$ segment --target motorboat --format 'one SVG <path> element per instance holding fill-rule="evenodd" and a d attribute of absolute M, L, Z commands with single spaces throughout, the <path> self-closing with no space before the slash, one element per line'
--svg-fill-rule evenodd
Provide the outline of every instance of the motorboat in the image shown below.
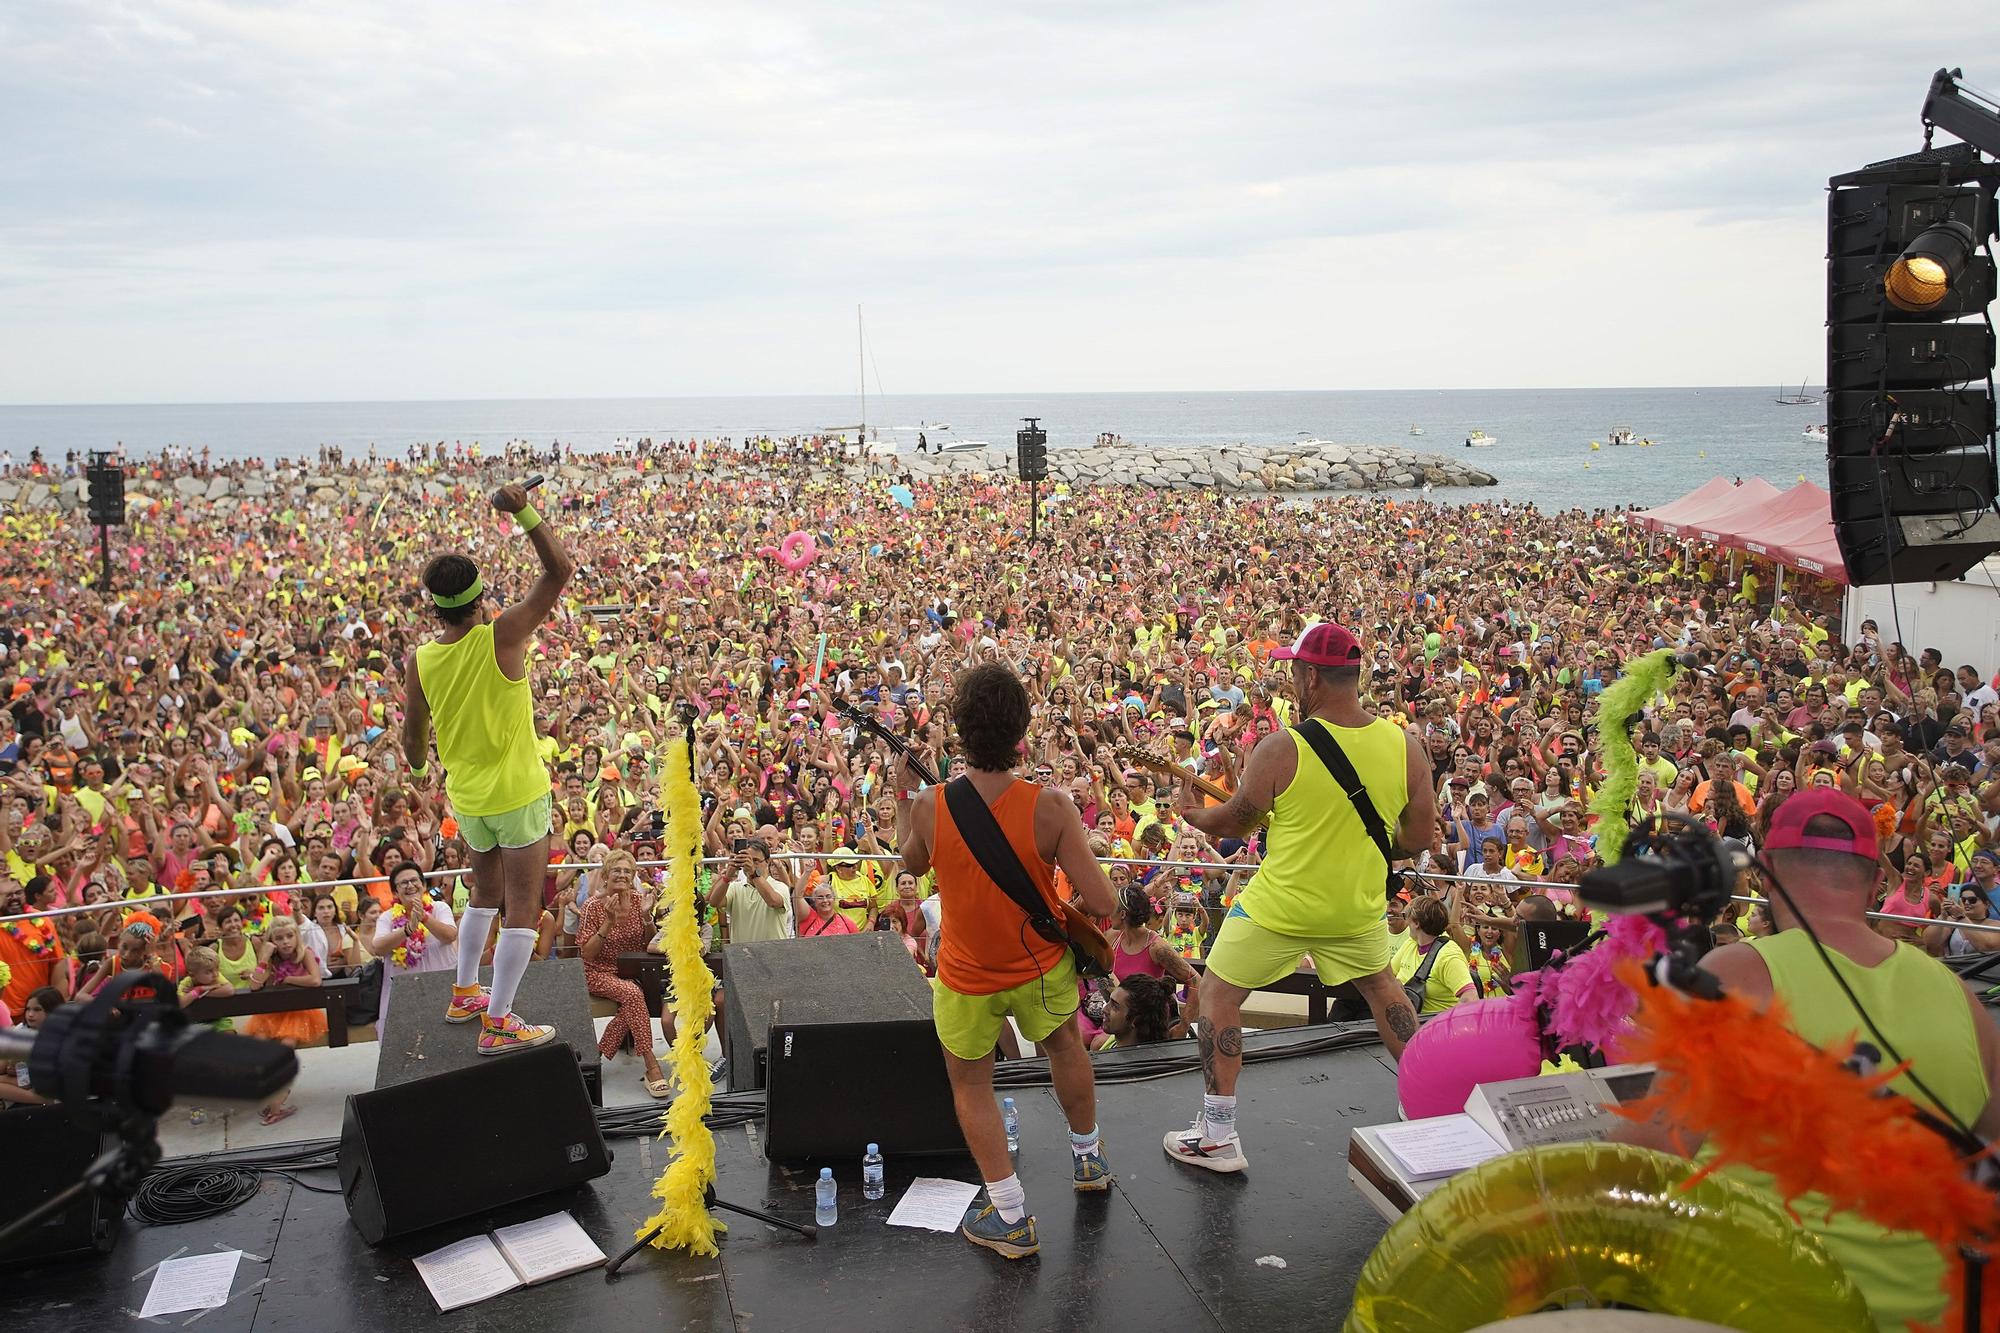
<path fill-rule="evenodd" d="M 1802 435 L 1805 440 L 1823 445 L 1828 442 L 1828 427 L 1825 423 L 1806 427 Z"/>
<path fill-rule="evenodd" d="M 1465 440 L 1465 447 L 1472 448 L 1488 448 L 1497 445 L 1498 440 L 1482 430 L 1474 429 Z"/>
<path fill-rule="evenodd" d="M 1423 436 L 1425 432 L 1424 428 L 1420 425 L 1414 423 L 1410 425 L 1408 433 L 1412 436 Z"/>

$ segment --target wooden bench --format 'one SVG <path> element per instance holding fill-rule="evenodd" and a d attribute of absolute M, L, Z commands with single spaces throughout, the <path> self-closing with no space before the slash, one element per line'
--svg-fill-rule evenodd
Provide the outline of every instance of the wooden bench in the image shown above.
<path fill-rule="evenodd" d="M 272 986 L 265 989 L 240 991 L 228 996 L 199 998 L 183 1007 L 190 1021 L 202 1023 L 266 1013 L 323 1009 L 327 1019 L 327 1042 L 330 1047 L 343 1047 L 348 1044 L 348 997 L 359 986 L 359 977 L 351 976 L 327 977 L 319 987 Z"/>
<path fill-rule="evenodd" d="M 1336 987 L 1326 985 L 1315 972 L 1300 970 L 1257 989 L 1261 992 L 1303 996 L 1307 1003 L 1307 1023 L 1322 1024 L 1329 1021 L 1329 1006 L 1336 993 Z M 1205 960 L 1190 960 L 1191 966 L 1199 973 L 1205 975 L 1206 967 Z M 1343 984 L 1352 987 L 1352 982 Z"/>

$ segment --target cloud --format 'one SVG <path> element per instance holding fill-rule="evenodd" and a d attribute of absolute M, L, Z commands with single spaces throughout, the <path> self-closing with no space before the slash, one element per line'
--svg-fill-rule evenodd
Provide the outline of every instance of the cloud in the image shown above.
<path fill-rule="evenodd" d="M 1933 44 L 1858 4 L 1620 6 L 932 3 L 710 7 L 226 3 L 222 0 L 136 0 L 11 9 L 0 17 L 0 339 L 0 402 L 830 391 L 847 382 L 853 305 L 865 302 L 883 370 L 910 390 L 1738 383 L 1818 361 L 1822 189 L 1828 174 L 1914 147 Z M 1953 51 L 1974 76 L 2000 65 L 2000 39 Z"/>

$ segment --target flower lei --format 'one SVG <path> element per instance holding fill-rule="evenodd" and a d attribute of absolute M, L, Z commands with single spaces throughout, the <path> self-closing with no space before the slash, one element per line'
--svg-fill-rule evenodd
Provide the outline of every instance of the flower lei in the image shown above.
<path fill-rule="evenodd" d="M 12 982 L 12 969 L 6 962 L 0 962 L 0 991 L 4 991 Z"/>
<path fill-rule="evenodd" d="M 411 912 L 400 902 L 390 908 L 388 913 L 392 928 L 407 931 L 405 941 L 392 950 L 391 961 L 398 968 L 407 970 L 419 964 L 426 948 L 426 933 L 423 918 Z"/>
<path fill-rule="evenodd" d="M 0 929 L 25 948 L 30 957 L 38 959 L 55 958 L 58 948 L 58 938 L 54 930 L 47 924 L 46 919 L 37 919 L 28 923 L 10 922 L 0 925 Z"/>

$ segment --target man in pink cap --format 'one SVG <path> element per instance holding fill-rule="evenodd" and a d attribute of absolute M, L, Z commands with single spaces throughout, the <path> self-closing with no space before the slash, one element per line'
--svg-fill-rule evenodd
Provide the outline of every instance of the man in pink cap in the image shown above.
<path fill-rule="evenodd" d="M 1270 816 L 1265 857 L 1226 915 L 1209 953 L 1200 998 L 1200 1047 L 1206 1084 L 1202 1112 L 1191 1129 L 1168 1132 L 1163 1143 L 1169 1157 L 1216 1172 L 1240 1172 L 1247 1163 L 1236 1125 L 1236 1085 L 1242 1066 L 1241 1004 L 1247 995 L 1292 974 L 1309 954 L 1321 981 L 1330 986 L 1352 979 L 1366 999 L 1390 1054 L 1398 1055 L 1417 1027 L 1415 1011 L 1391 972 L 1385 901 L 1390 854 L 1430 845 L 1438 817 L 1429 761 L 1418 739 L 1363 707 L 1359 691 L 1364 658 L 1354 635 L 1335 623 L 1308 625 L 1292 645 L 1272 650 L 1272 659 L 1288 662 L 1301 723 L 1255 746 L 1232 799 L 1209 809 L 1191 784 L 1183 784 L 1180 805 L 1185 820 L 1214 839 L 1243 838 Z"/>
<path fill-rule="evenodd" d="M 1715 949 L 1701 963 L 1728 991 L 1764 1006 L 1781 999 L 1787 1025 L 1807 1041 L 1824 1048 L 1849 1038 L 1876 1046 L 1885 1069 L 1908 1059 L 1911 1071 L 1891 1081 L 1892 1089 L 1989 1139 L 2000 1130 L 2000 1029 L 1949 969 L 1913 946 L 1877 935 L 1867 917 L 1882 877 L 1876 826 L 1861 802 L 1836 788 L 1819 788 L 1786 797 L 1772 816 L 1763 848 L 1775 885 L 1770 907 L 1777 934 Z M 1852 1214 L 1834 1212 L 1817 1194 L 1790 1201 L 1801 1224 L 1816 1232 L 1868 1301 L 1880 1329 L 1938 1321 L 1943 1309 L 1941 1256 L 1919 1233 L 1887 1231 Z M 1706 1161 L 1701 1132 L 1658 1121 L 1622 1129 L 1615 1137 Z M 1844 994 L 1802 924 L 1815 933 L 1856 1000 Z M 1769 1177 L 1737 1167 L 1723 1173 L 1768 1189 Z M 1864 1022 L 1856 999 L 1874 1025 Z"/>

